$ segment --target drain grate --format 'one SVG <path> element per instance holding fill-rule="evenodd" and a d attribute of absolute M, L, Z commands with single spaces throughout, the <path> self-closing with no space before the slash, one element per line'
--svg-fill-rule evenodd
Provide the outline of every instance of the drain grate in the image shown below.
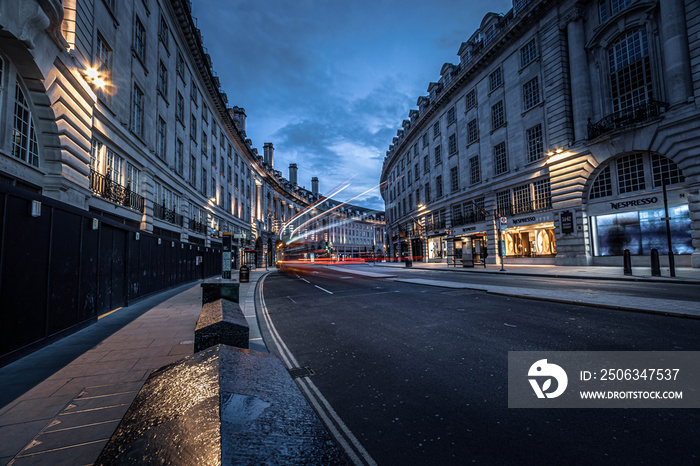
<path fill-rule="evenodd" d="M 315 372 L 308 366 L 304 367 L 299 367 L 288 369 L 290 376 L 294 379 L 302 377 L 309 377 L 315 374 Z"/>

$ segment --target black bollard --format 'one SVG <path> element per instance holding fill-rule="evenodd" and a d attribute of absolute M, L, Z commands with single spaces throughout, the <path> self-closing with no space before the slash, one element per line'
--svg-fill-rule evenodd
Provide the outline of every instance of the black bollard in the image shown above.
<path fill-rule="evenodd" d="M 659 257 L 659 254 L 657 249 L 653 248 L 651 250 L 651 272 L 652 276 L 661 276 Z"/>
<path fill-rule="evenodd" d="M 628 249 L 624 249 L 623 252 L 624 275 L 632 275 L 631 255 L 629 250 Z"/>

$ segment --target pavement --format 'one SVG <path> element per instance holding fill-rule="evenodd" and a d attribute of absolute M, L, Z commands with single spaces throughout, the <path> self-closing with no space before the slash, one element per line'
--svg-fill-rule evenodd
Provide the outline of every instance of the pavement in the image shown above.
<path fill-rule="evenodd" d="M 193 354 L 194 327 L 201 310 L 201 280 L 158 294 L 102 317 L 94 324 L 1 368 L 0 374 L 4 389 L 0 393 L 0 465 L 82 465 L 93 464 L 149 375 L 153 370 Z M 258 281 L 267 271 L 263 269 L 251 270 L 249 283 L 240 283 L 240 305 L 250 325 L 250 348 L 267 353 L 255 317 L 255 288 Z"/>
<path fill-rule="evenodd" d="M 193 354 L 193 333 L 201 308 L 201 289 L 198 281 L 163 292 L 103 316 L 94 324 L 1 368 L 0 372 L 3 388 L 0 395 L 0 465 L 51 464 L 87 465 L 94 462 L 152 370 Z M 700 302 L 659 300 L 587 293 L 571 293 L 466 283 L 436 279 L 413 278 L 391 268 L 406 267 L 401 263 L 378 263 L 374 265 L 328 265 L 348 272 L 374 278 L 391 278 L 421 285 L 454 288 L 472 287 L 494 293 L 539 299 L 700 318 Z M 638 267 L 632 276 L 625 276 L 619 267 L 506 266 L 506 272 L 501 272 L 499 266 L 465 268 L 414 262 L 412 269 L 448 270 L 469 273 L 503 273 L 595 279 L 659 281 L 700 284 L 700 269 L 677 268 L 675 278 L 668 278 L 668 269 L 661 271 L 667 277 L 652 277 L 650 271 Z M 258 282 L 268 271 L 254 268 L 250 273 L 250 282 L 240 285 L 240 306 L 250 325 L 250 349 L 267 352 L 256 319 L 255 289 Z"/>

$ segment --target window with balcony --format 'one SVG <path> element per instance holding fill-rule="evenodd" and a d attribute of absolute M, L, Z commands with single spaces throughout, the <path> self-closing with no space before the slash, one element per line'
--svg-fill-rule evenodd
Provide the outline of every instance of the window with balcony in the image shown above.
<path fill-rule="evenodd" d="M 650 99 L 653 91 L 652 86 L 651 69 L 646 30 L 640 29 L 628 33 L 616 42 L 608 50 L 609 59 L 611 94 L 614 112 L 619 112 L 643 103 Z"/>

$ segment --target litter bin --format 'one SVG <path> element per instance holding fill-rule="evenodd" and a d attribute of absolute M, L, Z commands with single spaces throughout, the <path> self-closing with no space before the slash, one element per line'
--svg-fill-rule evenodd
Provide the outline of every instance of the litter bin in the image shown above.
<path fill-rule="evenodd" d="M 412 260 L 410 258 L 406 258 L 405 261 L 405 267 L 412 267 Z"/>
<path fill-rule="evenodd" d="M 250 270 L 247 265 L 242 265 L 239 271 L 239 282 L 241 283 L 245 283 L 249 282 Z"/>

